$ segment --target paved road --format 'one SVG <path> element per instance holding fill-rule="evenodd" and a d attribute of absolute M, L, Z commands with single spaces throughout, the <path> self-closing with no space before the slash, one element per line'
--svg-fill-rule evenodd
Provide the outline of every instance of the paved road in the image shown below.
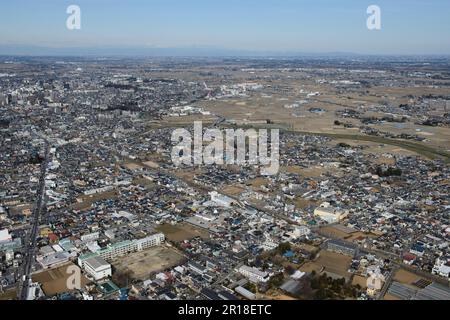
<path fill-rule="evenodd" d="M 387 292 L 393 281 L 393 279 L 396 273 L 400 267 L 397 265 L 394 266 L 394 267 L 389 274 L 389 275 L 384 284 L 383 287 L 377 297 L 377 300 L 382 300 Z"/>
<path fill-rule="evenodd" d="M 22 272 L 20 276 L 21 281 L 19 285 L 18 296 L 18 300 L 26 300 L 28 296 L 29 286 L 31 283 L 31 277 L 32 267 L 35 261 L 36 246 L 40 217 L 43 205 L 45 189 L 45 179 L 50 148 L 47 140 L 45 140 L 45 157 L 41 164 L 39 182 L 36 195 L 36 202 L 32 218 L 33 220 L 31 230 L 28 234 L 25 245 L 24 260 L 22 267 Z"/>

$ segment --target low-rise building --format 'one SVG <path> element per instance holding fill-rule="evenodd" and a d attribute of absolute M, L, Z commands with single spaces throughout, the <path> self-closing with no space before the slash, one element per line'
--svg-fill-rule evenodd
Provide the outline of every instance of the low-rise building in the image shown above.
<path fill-rule="evenodd" d="M 330 251 L 350 256 L 353 256 L 357 254 L 358 250 L 357 246 L 342 241 L 336 240 L 331 240 L 327 242 L 327 249 Z"/>
<path fill-rule="evenodd" d="M 101 257 L 97 255 L 93 256 L 88 258 L 83 261 L 82 266 L 85 271 L 89 274 L 97 281 L 112 276 L 111 265 L 107 262 Z"/>
<path fill-rule="evenodd" d="M 240 273 L 246 277 L 252 282 L 257 283 L 262 282 L 266 282 L 268 281 L 270 277 L 269 273 L 265 272 L 262 271 L 256 268 L 243 265 L 238 270 L 239 274 Z"/>
<path fill-rule="evenodd" d="M 449 278 L 450 274 L 450 257 L 448 256 L 443 256 L 445 257 L 440 257 L 437 259 L 436 260 L 435 264 L 432 270 L 432 273 L 444 277 Z"/>
<path fill-rule="evenodd" d="M 322 204 L 322 205 L 314 210 L 314 215 L 319 217 L 323 220 L 329 223 L 336 223 L 340 221 L 348 215 L 344 212 L 336 208 L 332 207 L 327 204 Z"/>

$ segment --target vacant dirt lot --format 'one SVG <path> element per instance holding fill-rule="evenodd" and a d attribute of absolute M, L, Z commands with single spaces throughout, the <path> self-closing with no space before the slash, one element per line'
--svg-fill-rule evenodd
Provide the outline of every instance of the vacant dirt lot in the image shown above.
<path fill-rule="evenodd" d="M 196 228 L 193 226 L 185 223 L 181 223 L 176 225 L 166 224 L 161 225 L 156 228 L 159 231 L 165 234 L 166 238 L 170 241 L 175 242 L 181 242 L 185 240 L 189 240 L 196 237 L 200 237 L 205 239 L 209 237 L 208 232 L 202 229 Z"/>
<path fill-rule="evenodd" d="M 44 292 L 48 296 L 52 296 L 57 294 L 72 291 L 67 288 L 67 282 L 68 278 L 73 274 L 68 272 L 68 267 L 75 267 L 79 269 L 74 263 L 70 263 L 64 265 L 57 268 L 47 270 L 37 273 L 32 276 L 33 281 L 40 283 Z M 81 283 L 81 287 L 84 287 L 89 281 L 86 277 L 82 276 Z"/>
<path fill-rule="evenodd" d="M 13 290 L 8 290 L 0 294 L 0 300 L 13 300 L 17 298 L 17 290 L 15 289 L 11 289 Z"/>
<path fill-rule="evenodd" d="M 138 280 L 144 280 L 149 278 L 151 274 L 173 267 L 183 262 L 184 256 L 175 249 L 163 246 L 157 246 L 143 251 L 134 253 L 116 259 L 111 263 L 115 271 L 124 274 L 130 273 L 131 278 Z"/>
<path fill-rule="evenodd" d="M 356 285 L 358 284 L 362 287 L 360 288 L 366 289 L 367 287 L 367 278 L 359 275 L 355 275 L 353 278 L 352 283 L 352 285 Z"/>
<path fill-rule="evenodd" d="M 226 195 L 236 197 L 238 196 L 245 191 L 245 188 L 242 187 L 237 185 L 229 185 L 231 186 L 227 186 L 220 190 L 220 192 Z"/>
<path fill-rule="evenodd" d="M 318 166 L 311 167 L 307 168 L 303 168 L 299 166 L 291 165 L 293 166 L 290 166 L 282 167 L 281 170 L 290 173 L 297 174 L 305 178 L 316 178 L 321 176 L 321 174 L 331 171 L 335 172 L 338 170 L 332 170 Z"/>
<path fill-rule="evenodd" d="M 418 280 L 422 278 L 421 277 L 405 270 L 403 269 L 399 269 L 396 273 L 394 277 L 394 280 L 404 284 L 412 284 Z"/>
<path fill-rule="evenodd" d="M 326 226 L 321 228 L 320 231 L 321 233 L 333 238 L 345 239 L 347 241 L 353 242 L 361 238 L 374 238 L 378 237 L 374 234 L 370 233 L 366 233 L 351 229 L 340 225 L 335 225 L 337 226 Z"/>
<path fill-rule="evenodd" d="M 344 277 L 347 281 L 349 279 L 351 274 L 347 272 L 351 262 L 351 257 L 328 251 L 324 250 L 320 251 L 319 256 L 315 261 L 305 263 L 300 269 L 301 271 L 306 272 L 311 272 L 314 270 L 318 273 L 324 272 L 331 276 L 336 278 L 340 278 Z"/>
<path fill-rule="evenodd" d="M 98 201 L 109 199 L 115 199 L 119 196 L 117 190 L 113 190 L 111 191 L 103 192 L 92 195 L 83 195 L 76 199 L 80 202 L 78 202 L 71 205 L 72 209 L 77 210 L 86 210 L 90 208 L 91 208 L 92 204 Z"/>

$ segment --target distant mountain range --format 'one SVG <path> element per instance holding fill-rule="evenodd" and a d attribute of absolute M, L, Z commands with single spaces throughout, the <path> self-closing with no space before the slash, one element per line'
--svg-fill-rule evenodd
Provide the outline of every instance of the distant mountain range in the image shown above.
<path fill-rule="evenodd" d="M 91 47 L 54 47 L 21 45 L 4 45 L 0 44 L 0 55 L 5 56 L 113 56 L 136 57 L 233 57 L 341 57 L 354 58 L 368 56 L 404 56 L 406 55 L 373 54 L 373 55 L 348 52 L 309 52 L 287 51 L 267 51 L 245 50 L 207 47 L 181 47 L 177 48 L 143 47 L 117 47 L 113 46 Z M 450 57 L 450 55 L 411 55 L 410 56 Z"/>
<path fill-rule="evenodd" d="M 228 56 L 243 57 L 287 57 L 300 56 L 311 57 L 340 56 L 351 57 L 366 56 L 361 54 L 346 52 L 334 52 L 320 53 L 287 51 L 258 51 L 231 49 L 200 47 L 161 48 L 153 47 L 54 47 L 19 45 L 0 45 L 0 55 L 13 56 L 13 55 L 26 56 L 136 56 L 140 57 L 151 56 L 180 56 L 191 57 L 224 57 Z"/>

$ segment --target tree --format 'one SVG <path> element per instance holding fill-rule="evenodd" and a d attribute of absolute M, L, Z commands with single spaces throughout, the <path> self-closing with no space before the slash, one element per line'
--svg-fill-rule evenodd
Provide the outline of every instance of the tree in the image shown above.
<path fill-rule="evenodd" d="M 282 273 L 280 273 L 276 275 L 272 277 L 271 277 L 268 283 L 271 288 L 275 288 L 281 286 L 283 283 L 284 277 Z"/>
<path fill-rule="evenodd" d="M 246 289 L 254 293 L 256 293 L 256 285 L 253 283 L 249 282 L 246 286 Z"/>
<path fill-rule="evenodd" d="M 343 148 L 350 148 L 351 146 L 349 144 L 345 143 L 338 143 L 337 146 Z"/>
<path fill-rule="evenodd" d="M 331 289 L 333 291 L 336 293 L 340 293 L 342 289 L 342 287 L 339 281 L 340 280 L 336 280 L 332 282 Z"/>
<path fill-rule="evenodd" d="M 286 273 L 289 275 L 290 275 L 294 274 L 296 270 L 291 265 L 287 265 L 285 268 Z"/>
<path fill-rule="evenodd" d="M 112 279 L 117 285 L 121 287 L 125 287 L 129 286 L 133 278 L 133 272 L 129 270 L 124 270 L 126 271 L 118 271 L 113 274 Z"/>
<path fill-rule="evenodd" d="M 314 298 L 317 300 L 325 300 L 327 297 L 326 289 L 325 288 L 322 288 L 318 289 L 315 293 Z"/>
<path fill-rule="evenodd" d="M 310 284 L 312 289 L 319 289 L 320 285 L 320 284 L 317 278 L 312 278 Z"/>
<path fill-rule="evenodd" d="M 280 244 L 279 245 L 276 250 L 279 254 L 283 254 L 288 251 L 291 250 L 291 246 L 289 242 L 285 242 Z"/>
<path fill-rule="evenodd" d="M 400 176 L 402 175 L 402 169 L 390 167 L 386 169 L 388 170 L 382 170 L 384 169 L 380 166 L 377 166 L 376 170 L 376 174 L 381 177 Z"/>

